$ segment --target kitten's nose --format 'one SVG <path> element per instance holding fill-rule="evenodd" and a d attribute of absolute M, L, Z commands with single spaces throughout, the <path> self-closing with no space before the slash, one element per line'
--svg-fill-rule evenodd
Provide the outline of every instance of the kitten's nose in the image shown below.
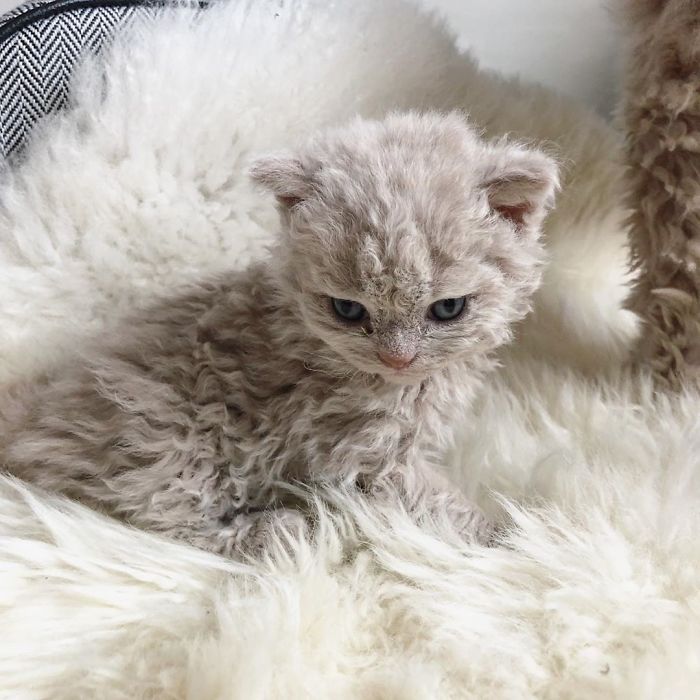
<path fill-rule="evenodd" d="M 402 369 L 410 365 L 416 354 L 415 352 L 399 353 L 393 353 L 381 350 L 378 350 L 378 356 L 382 363 L 395 369 Z"/>

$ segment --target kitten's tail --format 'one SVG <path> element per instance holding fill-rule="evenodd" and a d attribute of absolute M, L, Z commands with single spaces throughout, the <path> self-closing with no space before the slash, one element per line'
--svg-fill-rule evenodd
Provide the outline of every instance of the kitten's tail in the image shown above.
<path fill-rule="evenodd" d="M 633 264 L 639 274 L 628 305 L 647 323 L 639 350 L 639 359 L 648 365 L 661 385 L 677 389 L 689 384 L 700 384 L 700 183 L 700 45 L 699 37 L 700 0 L 617 0 L 629 38 L 625 97 L 623 113 L 627 135 L 626 156 L 628 168 L 628 203 L 632 213 L 630 221 L 630 244 Z"/>

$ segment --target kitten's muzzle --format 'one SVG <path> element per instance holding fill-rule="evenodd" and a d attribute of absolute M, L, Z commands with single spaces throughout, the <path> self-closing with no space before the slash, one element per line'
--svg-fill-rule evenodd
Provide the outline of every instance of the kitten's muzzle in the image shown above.
<path fill-rule="evenodd" d="M 383 364 L 394 369 L 404 369 L 412 363 L 416 356 L 416 352 L 412 351 L 403 353 L 394 353 L 383 350 L 378 350 L 378 357 Z"/>

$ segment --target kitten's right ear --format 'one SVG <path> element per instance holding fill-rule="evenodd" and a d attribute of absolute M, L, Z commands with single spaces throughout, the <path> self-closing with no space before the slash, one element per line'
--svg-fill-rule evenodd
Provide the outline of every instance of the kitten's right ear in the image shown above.
<path fill-rule="evenodd" d="M 281 153 L 261 157 L 254 161 L 249 170 L 249 174 L 253 181 L 261 185 L 276 196 L 279 203 L 289 209 L 308 198 L 312 193 L 311 181 L 300 160 L 291 154 Z"/>
<path fill-rule="evenodd" d="M 524 231 L 529 228 L 539 226 L 547 210 L 552 206 L 555 194 L 559 188 L 558 164 L 552 158 L 541 151 L 522 147 L 517 145 L 498 144 L 491 151 L 483 176 L 482 186 L 486 193 L 491 209 L 514 226 L 517 231 Z"/>

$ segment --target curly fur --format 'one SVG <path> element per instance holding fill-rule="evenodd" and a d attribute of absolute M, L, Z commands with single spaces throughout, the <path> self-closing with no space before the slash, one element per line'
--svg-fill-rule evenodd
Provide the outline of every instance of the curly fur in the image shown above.
<path fill-rule="evenodd" d="M 645 330 L 639 350 L 640 359 L 651 367 L 661 385 L 677 389 L 700 380 L 700 192 L 698 183 L 700 139 L 700 3 L 695 0 L 633 0 L 623 4 L 623 16 L 627 23 L 630 41 L 624 111 L 629 179 L 628 204 L 633 213 L 631 219 L 631 244 L 633 260 L 638 276 L 629 305 L 645 322 Z"/>
<path fill-rule="evenodd" d="M 543 253 L 539 238 L 540 224 L 557 186 L 556 166 L 546 155 L 504 143 L 483 143 L 460 116 L 408 113 L 377 121 L 356 120 L 348 126 L 322 134 L 292 156 L 264 157 L 253 165 L 252 176 L 279 196 L 283 215 L 282 232 L 267 261 L 195 286 L 120 325 L 76 366 L 64 369 L 38 389 L 24 417 L 12 416 L 0 440 L 0 462 L 10 473 L 100 508 L 136 524 L 230 555 L 246 541 L 260 544 L 270 520 L 268 508 L 286 500 L 278 482 L 336 480 L 382 492 L 381 477 L 398 480 L 415 507 L 439 510 L 448 500 L 429 470 L 449 445 L 448 412 L 469 403 L 482 375 L 492 366 L 491 353 L 510 337 L 512 323 L 524 317 L 539 280 Z M 361 300 L 369 310 L 371 327 L 351 328 L 332 313 L 330 297 Z M 470 300 L 467 313 L 442 325 L 428 319 L 428 307 L 437 299 L 467 294 Z M 409 367 L 400 371 L 381 364 L 377 353 L 410 343 L 417 355 Z M 480 536 L 488 532 L 479 515 L 467 504 L 450 509 Z M 294 521 L 291 509 L 277 514 Z"/>

